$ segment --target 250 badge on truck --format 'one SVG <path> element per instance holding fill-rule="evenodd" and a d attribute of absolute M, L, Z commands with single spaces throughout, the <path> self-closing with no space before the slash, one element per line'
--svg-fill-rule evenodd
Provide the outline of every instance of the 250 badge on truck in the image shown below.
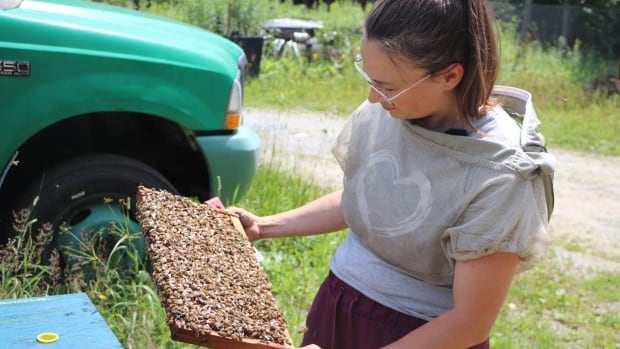
<path fill-rule="evenodd" d="M 26 77 L 30 76 L 30 63 L 22 61 L 0 61 L 0 76 L 15 76 Z"/>
<path fill-rule="evenodd" d="M 110 226 L 110 222 L 126 227 L 134 234 L 140 234 L 140 227 L 132 215 L 133 201 L 138 185 L 159 188 L 204 200 L 216 194 L 226 203 L 232 203 L 246 192 L 256 172 L 259 140 L 255 132 L 242 124 L 243 77 L 246 58 L 240 47 L 223 37 L 192 26 L 130 10 L 79 0 L 0 0 L 0 216 L 0 244 L 16 233 L 11 228 L 13 212 L 29 207 L 37 223 L 52 222 L 57 235 L 52 244 L 56 248 L 72 243 L 59 230 L 70 230 L 72 236 L 81 238 Z"/>

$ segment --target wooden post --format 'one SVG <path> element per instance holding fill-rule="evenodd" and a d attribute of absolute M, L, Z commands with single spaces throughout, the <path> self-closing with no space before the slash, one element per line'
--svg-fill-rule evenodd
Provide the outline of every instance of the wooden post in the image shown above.
<path fill-rule="evenodd" d="M 227 36 L 230 37 L 231 37 L 232 33 L 232 20 L 233 4 L 233 0 L 229 0 L 228 2 L 227 19 Z"/>
<path fill-rule="evenodd" d="M 532 11 L 533 4 L 533 0 L 525 0 L 525 4 L 523 18 L 520 30 L 520 41 L 522 42 L 526 40 L 529 33 Z"/>
<path fill-rule="evenodd" d="M 570 26 L 569 28 L 570 12 L 570 0 L 564 0 L 563 4 L 562 19 L 562 34 L 561 34 L 564 40 L 562 43 L 563 45 L 567 46 L 570 38 L 570 32 L 569 34 Z"/>

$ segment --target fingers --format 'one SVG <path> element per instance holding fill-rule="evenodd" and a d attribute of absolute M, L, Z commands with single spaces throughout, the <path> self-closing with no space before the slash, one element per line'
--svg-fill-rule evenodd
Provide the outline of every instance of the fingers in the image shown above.
<path fill-rule="evenodd" d="M 226 210 L 230 213 L 237 216 L 239 221 L 243 227 L 246 235 L 250 241 L 254 241 L 260 239 L 260 231 L 257 222 L 258 217 L 244 209 L 236 207 L 230 207 Z"/>
<path fill-rule="evenodd" d="M 248 212 L 247 211 L 241 208 L 236 207 L 232 206 L 225 209 L 229 212 L 239 217 L 244 213 Z"/>

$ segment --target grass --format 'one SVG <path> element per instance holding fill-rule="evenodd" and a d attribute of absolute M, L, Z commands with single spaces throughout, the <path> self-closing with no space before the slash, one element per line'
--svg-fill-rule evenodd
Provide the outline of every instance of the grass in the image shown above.
<path fill-rule="evenodd" d="M 552 264 L 544 268 L 540 268 L 517 276 L 491 337 L 494 348 L 523 348 L 527 347 L 540 348 L 615 348 L 620 342 L 620 316 L 618 310 L 620 306 L 620 296 L 617 291 L 617 283 L 620 279 L 620 273 L 602 273 L 588 280 L 579 280 Z"/>
<path fill-rule="evenodd" d="M 17 217 L 18 236 L 0 249 L 0 299 L 86 291 L 125 348 L 195 348 L 171 340 L 155 286 L 134 252 L 120 245 L 112 246 L 112 252 L 133 260 L 133 268 L 120 269 L 113 266 L 92 247 L 70 251 L 96 273 L 93 278 L 85 277 L 82 267 L 63 268 L 58 260 L 59 252 L 46 251 L 41 247 L 49 243 L 51 228 L 37 232 L 29 231 L 31 218 L 25 213 Z M 620 343 L 620 294 L 617 289 L 620 273 L 600 273 L 581 280 L 552 262 L 550 255 L 549 261 L 542 266 L 517 276 L 491 336 L 492 348 L 617 348 Z M 610 71 L 611 63 L 592 58 L 577 48 L 569 53 L 554 49 L 543 50 L 535 43 L 522 46 L 511 41 L 510 28 L 505 28 L 500 83 L 517 86 L 533 92 L 536 109 L 544 124 L 543 129 L 552 147 L 562 147 L 620 156 L 620 119 L 618 95 L 590 92 L 584 87 L 592 78 Z M 304 109 L 346 115 L 366 97 L 367 87 L 354 71 L 351 60 L 356 52 L 362 15 L 360 8 L 340 7 L 335 3 L 331 11 L 304 12 L 298 7 L 270 5 L 269 11 L 257 11 L 257 20 L 266 17 L 311 15 L 331 25 L 341 33 L 342 42 L 339 47 L 343 64 L 319 57 L 315 63 L 309 64 L 286 58 L 277 60 L 265 54 L 259 77 L 248 82 L 246 105 L 259 108 Z M 307 309 L 328 269 L 329 258 L 344 237 L 343 231 L 323 236 L 262 241 L 255 243 L 265 256 L 264 265 L 271 279 L 275 296 L 287 318 L 296 344 L 300 341 Z M 324 189 L 286 172 L 273 163 L 262 164 L 250 192 L 237 204 L 261 215 L 293 208 L 324 194 Z M 197 24 L 210 23 L 205 16 L 212 16 L 221 29 L 221 16 L 211 13 L 197 0 L 189 0 L 170 9 L 157 4 L 150 11 Z M 109 233 L 121 240 L 131 238 L 123 227 L 111 227 Z M 581 251 L 578 241 L 566 243 L 571 251 Z"/>
<path fill-rule="evenodd" d="M 501 30 L 501 68 L 498 83 L 522 88 L 532 93 L 535 107 L 543 124 L 541 128 L 550 146 L 616 156 L 620 155 L 620 93 L 608 94 L 606 90 L 593 89 L 594 82 L 617 72 L 617 61 L 606 60 L 593 53 L 583 51 L 578 44 L 570 50 L 551 47 L 545 49 L 537 42 L 518 44 L 515 29 L 509 25 L 502 25 Z M 362 20 L 343 30 L 344 40 L 339 49 L 342 59 L 341 64 L 335 65 L 328 61 L 309 64 L 286 58 L 276 60 L 265 51 L 261 68 L 261 74 L 250 82 L 247 89 L 247 105 L 258 108 L 297 109 L 334 113 L 347 116 L 367 97 L 368 89 L 353 67 L 353 59 L 358 50 Z"/>
<path fill-rule="evenodd" d="M 616 71 L 616 62 L 606 61 L 593 57 L 594 53 L 582 52 L 577 44 L 571 52 L 553 47 L 543 50 L 537 42 L 521 45 L 512 40 L 512 31 L 506 30 L 502 47 L 502 68 L 499 83 L 520 87 L 532 92 L 534 104 L 543 124 L 542 129 L 551 147 L 560 147 L 609 155 L 620 155 L 620 93 L 608 94 L 606 90 L 592 90 L 592 82 Z"/>
<path fill-rule="evenodd" d="M 265 258 L 264 265 L 271 279 L 274 289 L 274 294 L 289 323 L 292 334 L 297 344 L 301 339 L 301 332 L 305 326 L 305 318 L 307 310 L 320 284 L 329 271 L 328 265 L 330 257 L 344 237 L 344 231 L 333 234 L 302 238 L 294 238 L 263 240 L 258 241 L 255 246 L 261 251 Z M 299 206 L 324 194 L 324 190 L 319 187 L 311 185 L 302 179 L 278 169 L 274 164 L 261 168 L 251 191 L 239 204 L 260 215 L 266 215 Z"/>
<path fill-rule="evenodd" d="M 607 69 L 593 67 L 590 74 L 582 73 L 583 66 L 596 65 L 581 52 L 573 52 L 567 57 L 558 49 L 543 50 L 535 43 L 528 44 L 528 50 L 520 57 L 516 57 L 519 46 L 509 40 L 511 33 L 506 31 L 502 52 L 503 59 L 498 83 L 522 88 L 532 93 L 535 108 L 542 122 L 542 129 L 550 146 L 616 156 L 620 154 L 620 95 L 598 90 L 590 91 L 588 87 L 594 79 L 613 70 L 610 62 Z M 289 59 L 275 60 L 268 55 L 261 66 L 261 73 L 258 78 L 250 81 L 247 90 L 247 105 L 258 108 L 299 109 L 333 113 L 347 116 L 367 97 L 368 89 L 351 64 L 357 46 L 352 45 L 346 49 L 342 67 L 337 68 L 330 64 L 300 65 L 297 61 Z"/>
<path fill-rule="evenodd" d="M 491 336 L 492 347 L 497 349 L 536 348 L 615 348 L 620 342 L 620 294 L 616 291 L 620 280 L 620 273 L 607 272 L 593 275 L 585 280 L 574 277 L 563 268 L 549 261 L 542 266 L 517 276 Z M 164 312 L 150 275 L 141 268 L 118 270 L 94 252 L 92 258 L 85 258 L 97 274 L 91 279 L 84 277 L 80 267 L 65 271 L 42 263 L 39 239 L 24 228 L 21 233 L 11 245 L 0 248 L 1 283 L 0 299 L 83 291 L 87 293 L 125 348 L 190 348 L 194 347 L 170 340 Z M 305 316 L 316 291 L 328 271 L 329 258 L 344 238 L 344 231 L 322 236 L 259 241 L 255 244 L 265 257 L 264 264 L 273 285 L 273 292 L 288 321 L 295 343 L 301 340 Z M 261 165 L 252 189 L 238 204 L 260 215 L 264 215 L 298 206 L 325 193 L 323 189 L 283 170 L 273 163 Z M 119 239 L 127 238 L 128 234 L 122 227 L 112 227 L 110 233 L 117 234 Z M 115 246 L 113 253 L 122 253 L 136 261 L 138 256 L 127 249 L 117 251 Z M 59 283 L 60 277 L 68 277 L 69 283 Z M 85 247 L 83 251 L 96 251 L 91 247 Z M 18 249 L 23 252 L 10 255 Z"/>
<path fill-rule="evenodd" d="M 592 88 L 595 81 L 617 74 L 617 59 L 604 59 L 595 52 L 584 51 L 578 40 L 572 48 L 543 47 L 538 41 L 520 44 L 517 39 L 517 31 L 513 24 L 501 22 L 499 26 L 501 34 L 501 69 L 498 83 L 522 88 L 532 93 L 536 110 L 543 124 L 541 130 L 545 133 L 549 146 L 586 151 L 615 156 L 620 155 L 620 93 L 608 95 L 606 91 Z M 258 108 L 289 110 L 299 109 L 338 114 L 348 116 L 367 96 L 368 88 L 353 67 L 353 59 L 358 51 L 365 14 L 359 6 L 353 6 L 347 1 L 334 3 L 328 13 L 324 5 L 317 11 L 308 11 L 302 6 L 292 6 L 290 0 L 283 4 L 272 0 L 248 0 L 234 3 L 234 11 L 237 15 L 231 21 L 230 30 L 240 30 L 249 34 L 262 35 L 261 23 L 271 18 L 288 17 L 321 20 L 325 26 L 318 33 L 319 39 L 323 40 L 322 34 L 334 31 L 338 33 L 334 46 L 337 52 L 337 65 L 324 50 L 317 54 L 312 64 L 289 57 L 275 59 L 271 54 L 271 41 L 267 40 L 264 46 L 260 75 L 249 82 L 246 91 L 246 105 Z M 187 0 L 182 4 L 169 5 L 156 3 L 147 11 L 193 24 L 225 35 L 228 31 L 226 16 L 227 0 L 214 0 L 209 2 L 209 6 L 204 6 L 204 0 Z M 123 3 L 125 0 L 113 0 L 110 2 Z"/>

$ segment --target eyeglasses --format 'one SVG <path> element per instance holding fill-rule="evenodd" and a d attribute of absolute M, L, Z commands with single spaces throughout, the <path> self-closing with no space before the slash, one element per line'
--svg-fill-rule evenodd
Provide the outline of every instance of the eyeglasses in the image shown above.
<path fill-rule="evenodd" d="M 395 107 L 394 100 L 406 92 L 419 84 L 432 76 L 432 73 L 427 75 L 423 78 L 414 83 L 398 93 L 391 97 L 387 96 L 381 89 L 375 85 L 367 74 L 363 69 L 362 57 L 358 55 L 354 61 L 354 65 L 356 69 L 364 79 L 368 85 L 392 107 Z"/>

